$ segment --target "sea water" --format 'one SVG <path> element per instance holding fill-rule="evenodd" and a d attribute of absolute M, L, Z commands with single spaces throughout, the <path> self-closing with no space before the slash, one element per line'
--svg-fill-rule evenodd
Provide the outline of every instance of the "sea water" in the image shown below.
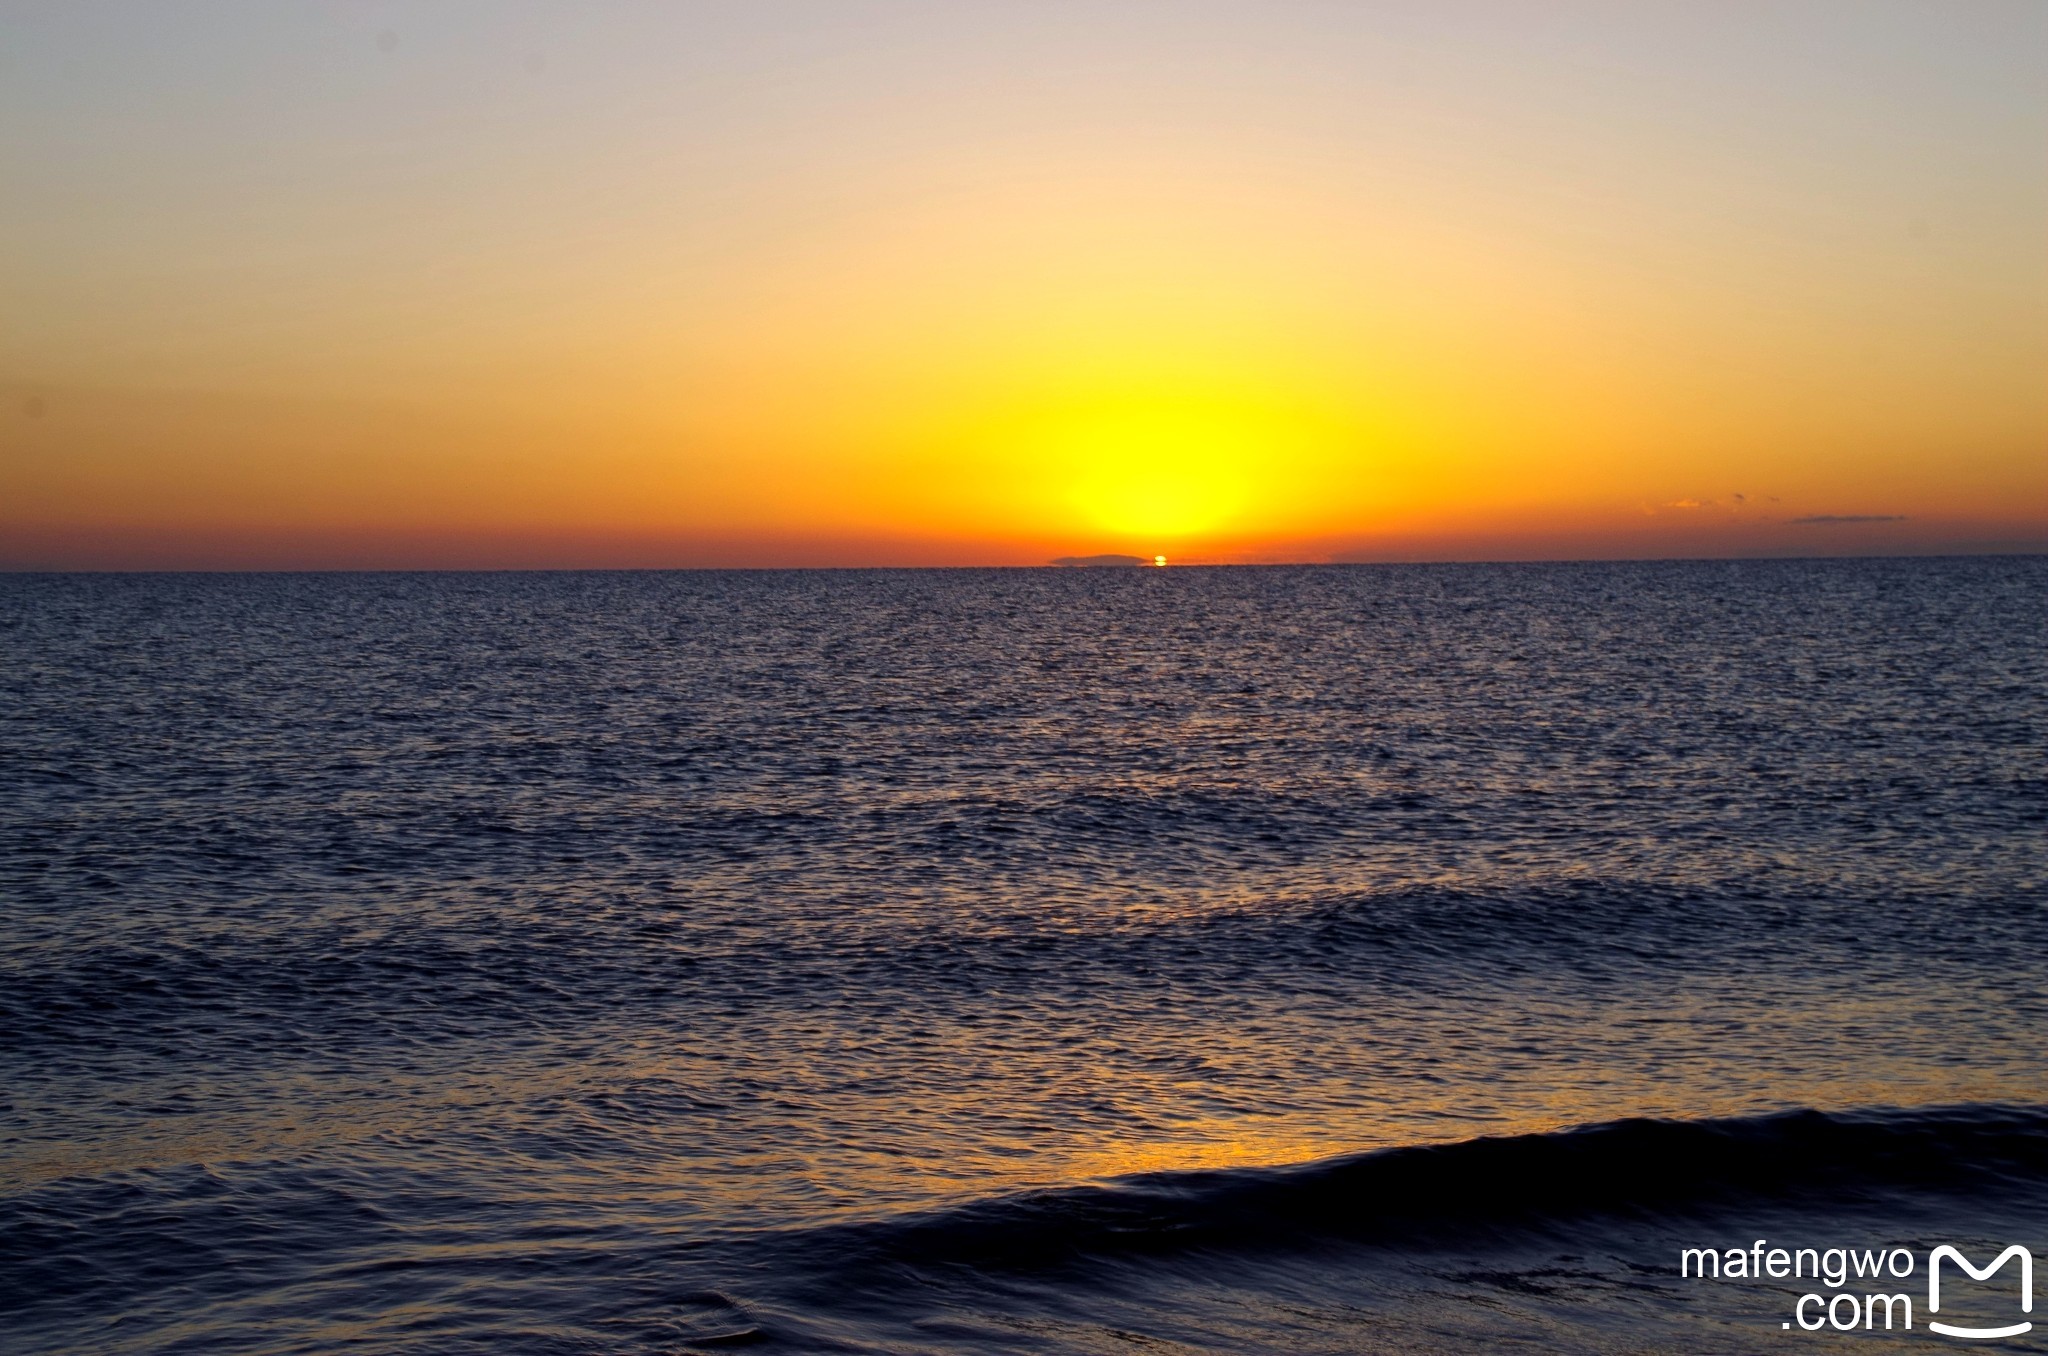
<path fill-rule="evenodd" d="M 2048 561 L 2014 558 L 1476 566 L 783 572 L 6 576 L 0 601 L 0 1347 L 18 1353 L 661 1353 L 728 1348 L 859 1352 L 1864 1350 L 1884 1334 L 1791 1325 L 1811 1279 L 1681 1277 L 1682 1248 L 1908 1248 L 1922 1340 L 1928 1250 L 2048 1242 Z"/>

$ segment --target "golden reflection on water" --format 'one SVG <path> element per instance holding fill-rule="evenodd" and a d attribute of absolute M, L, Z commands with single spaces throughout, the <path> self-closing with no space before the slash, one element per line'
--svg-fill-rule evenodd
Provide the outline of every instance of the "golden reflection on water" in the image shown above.
<path fill-rule="evenodd" d="M 1548 1133 L 1622 1117 L 1710 1119 L 1806 1106 L 1823 1110 L 2048 1099 L 2048 1067 L 2030 1088 L 2015 1086 L 2012 1070 L 1963 1070 L 1910 1058 L 1885 1059 L 1874 1042 L 1862 1042 L 1853 1059 L 1764 1083 L 1708 1088 L 1698 1076 L 1699 1051 L 1640 1051 L 1636 1060 L 1535 1074 L 1498 1060 L 1498 1049 L 1444 1047 L 1411 1080 L 1352 1088 L 1347 1099 L 1325 1088 L 1323 1103 L 1271 1114 L 1175 1117 L 1154 1136 L 1103 1134 L 1100 1127 L 1036 1128 L 1008 1140 L 981 1122 L 995 1088 L 1043 1079 L 1043 1052 L 1017 1048 L 973 1086 L 937 1087 L 841 1104 L 794 1079 L 781 1090 L 789 1123 L 762 1126 L 766 1138 L 751 1151 L 702 1156 L 679 1125 L 627 1125 L 648 1151 L 635 1162 L 593 1172 L 523 1162 L 539 1191 L 616 1191 L 747 1213 L 803 1200 L 807 1208 L 850 1214 L 1137 1174 L 1288 1165 L 1394 1147 Z M 516 1125 L 575 1099 L 591 1080 L 589 1070 L 559 1066 L 475 1071 L 456 1082 L 434 1077 L 323 1081 L 317 1097 L 296 1084 L 250 1100 L 226 1117 L 205 1099 L 96 1132 L 10 1146 L 0 1183 L 16 1187 L 67 1176 L 286 1157 L 316 1146 L 332 1153 L 380 1139 L 433 1141 L 437 1135 Z M 1712 1030 L 1712 1006 L 1675 1003 L 1656 1019 L 1633 1014 L 1612 1025 L 1597 1011 L 1579 1016 L 1580 1041 L 1589 1047 L 1641 1039 L 1649 1026 Z M 715 1063 L 669 1051 L 609 1060 L 613 1077 L 704 1089 L 721 1075 Z M 1806 1027 L 1879 1028 L 1906 1016 L 1884 999 L 1847 997 L 1798 1017 Z M 1534 1003 L 1520 1018 L 1552 1026 L 1568 1015 Z M 1114 1069 L 1071 1075 L 1097 1089 L 1117 1086 Z M 1227 1057 L 1227 1036 L 1211 1056 Z"/>

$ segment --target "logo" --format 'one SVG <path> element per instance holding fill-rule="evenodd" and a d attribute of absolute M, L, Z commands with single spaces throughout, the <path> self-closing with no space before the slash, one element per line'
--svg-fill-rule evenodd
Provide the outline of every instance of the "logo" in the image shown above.
<path fill-rule="evenodd" d="M 1761 1238 L 1748 1249 L 1681 1248 L 1680 1277 L 1699 1280 L 1799 1280 L 1810 1276 L 1834 1293 L 1806 1293 L 1797 1298 L 1791 1317 L 1779 1327 L 1811 1333 L 1831 1328 L 1837 1331 L 1893 1329 L 1896 1324 L 1910 1331 L 1915 1325 L 1913 1297 L 1906 1292 L 1882 1293 L 1914 1273 L 1919 1260 L 1908 1247 L 1868 1248 L 1771 1247 Z M 2013 1243 L 1980 1268 L 1952 1244 L 1942 1244 L 1927 1252 L 1927 1330 L 1943 1336 L 1968 1340 L 1992 1340 L 2016 1337 L 2033 1331 L 2030 1319 L 1998 1327 L 1968 1327 L 1941 1321 L 1943 1263 L 1948 1261 L 1974 1281 L 1988 1281 L 2017 1258 L 2020 1284 L 2019 1311 L 2030 1315 L 2033 1308 L 2033 1258 L 2027 1246 Z"/>
<path fill-rule="evenodd" d="M 2021 1282 L 2021 1312 L 2031 1313 L 2033 1305 L 2032 1262 L 2031 1254 L 2025 1247 L 2016 1244 L 2009 1247 L 1984 1268 L 1975 1267 L 1957 1248 L 1943 1244 L 1931 1252 L 1928 1263 L 1928 1310 L 1930 1315 L 1939 1312 L 1941 1265 L 1944 1259 L 1951 1260 L 1974 1280 L 1987 1280 L 2010 1260 L 2019 1259 Z M 2033 1328 L 2030 1320 L 1999 1328 L 1962 1328 L 1929 1319 L 1928 1326 L 1932 1331 L 1949 1336 L 1971 1339 L 1996 1339 L 2017 1336 L 2028 1332 Z"/>

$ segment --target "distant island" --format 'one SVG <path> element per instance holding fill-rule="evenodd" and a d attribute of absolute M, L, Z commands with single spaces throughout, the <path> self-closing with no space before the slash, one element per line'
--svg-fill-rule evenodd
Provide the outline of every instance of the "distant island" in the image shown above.
<path fill-rule="evenodd" d="M 1144 557 L 1116 554 L 1100 554 L 1102 555 L 1060 557 L 1050 562 L 1053 566 L 1064 567 L 1141 567 L 1153 565 L 1154 561 Z"/>

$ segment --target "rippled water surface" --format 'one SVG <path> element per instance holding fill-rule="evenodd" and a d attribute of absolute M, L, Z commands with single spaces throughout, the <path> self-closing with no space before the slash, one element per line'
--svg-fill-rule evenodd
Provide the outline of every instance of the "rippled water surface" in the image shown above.
<path fill-rule="evenodd" d="M 2048 1204 L 2048 560 L 1989 560 L 1147 570 L 0 577 L 0 1324 L 22 1352 L 670 1352 L 746 1342 L 795 1351 L 1684 1350 L 1779 1341 L 1780 1302 L 1673 1283 L 1673 1240 L 1751 1242 L 1753 1224 L 1882 1238 L 2041 1235 Z"/>

